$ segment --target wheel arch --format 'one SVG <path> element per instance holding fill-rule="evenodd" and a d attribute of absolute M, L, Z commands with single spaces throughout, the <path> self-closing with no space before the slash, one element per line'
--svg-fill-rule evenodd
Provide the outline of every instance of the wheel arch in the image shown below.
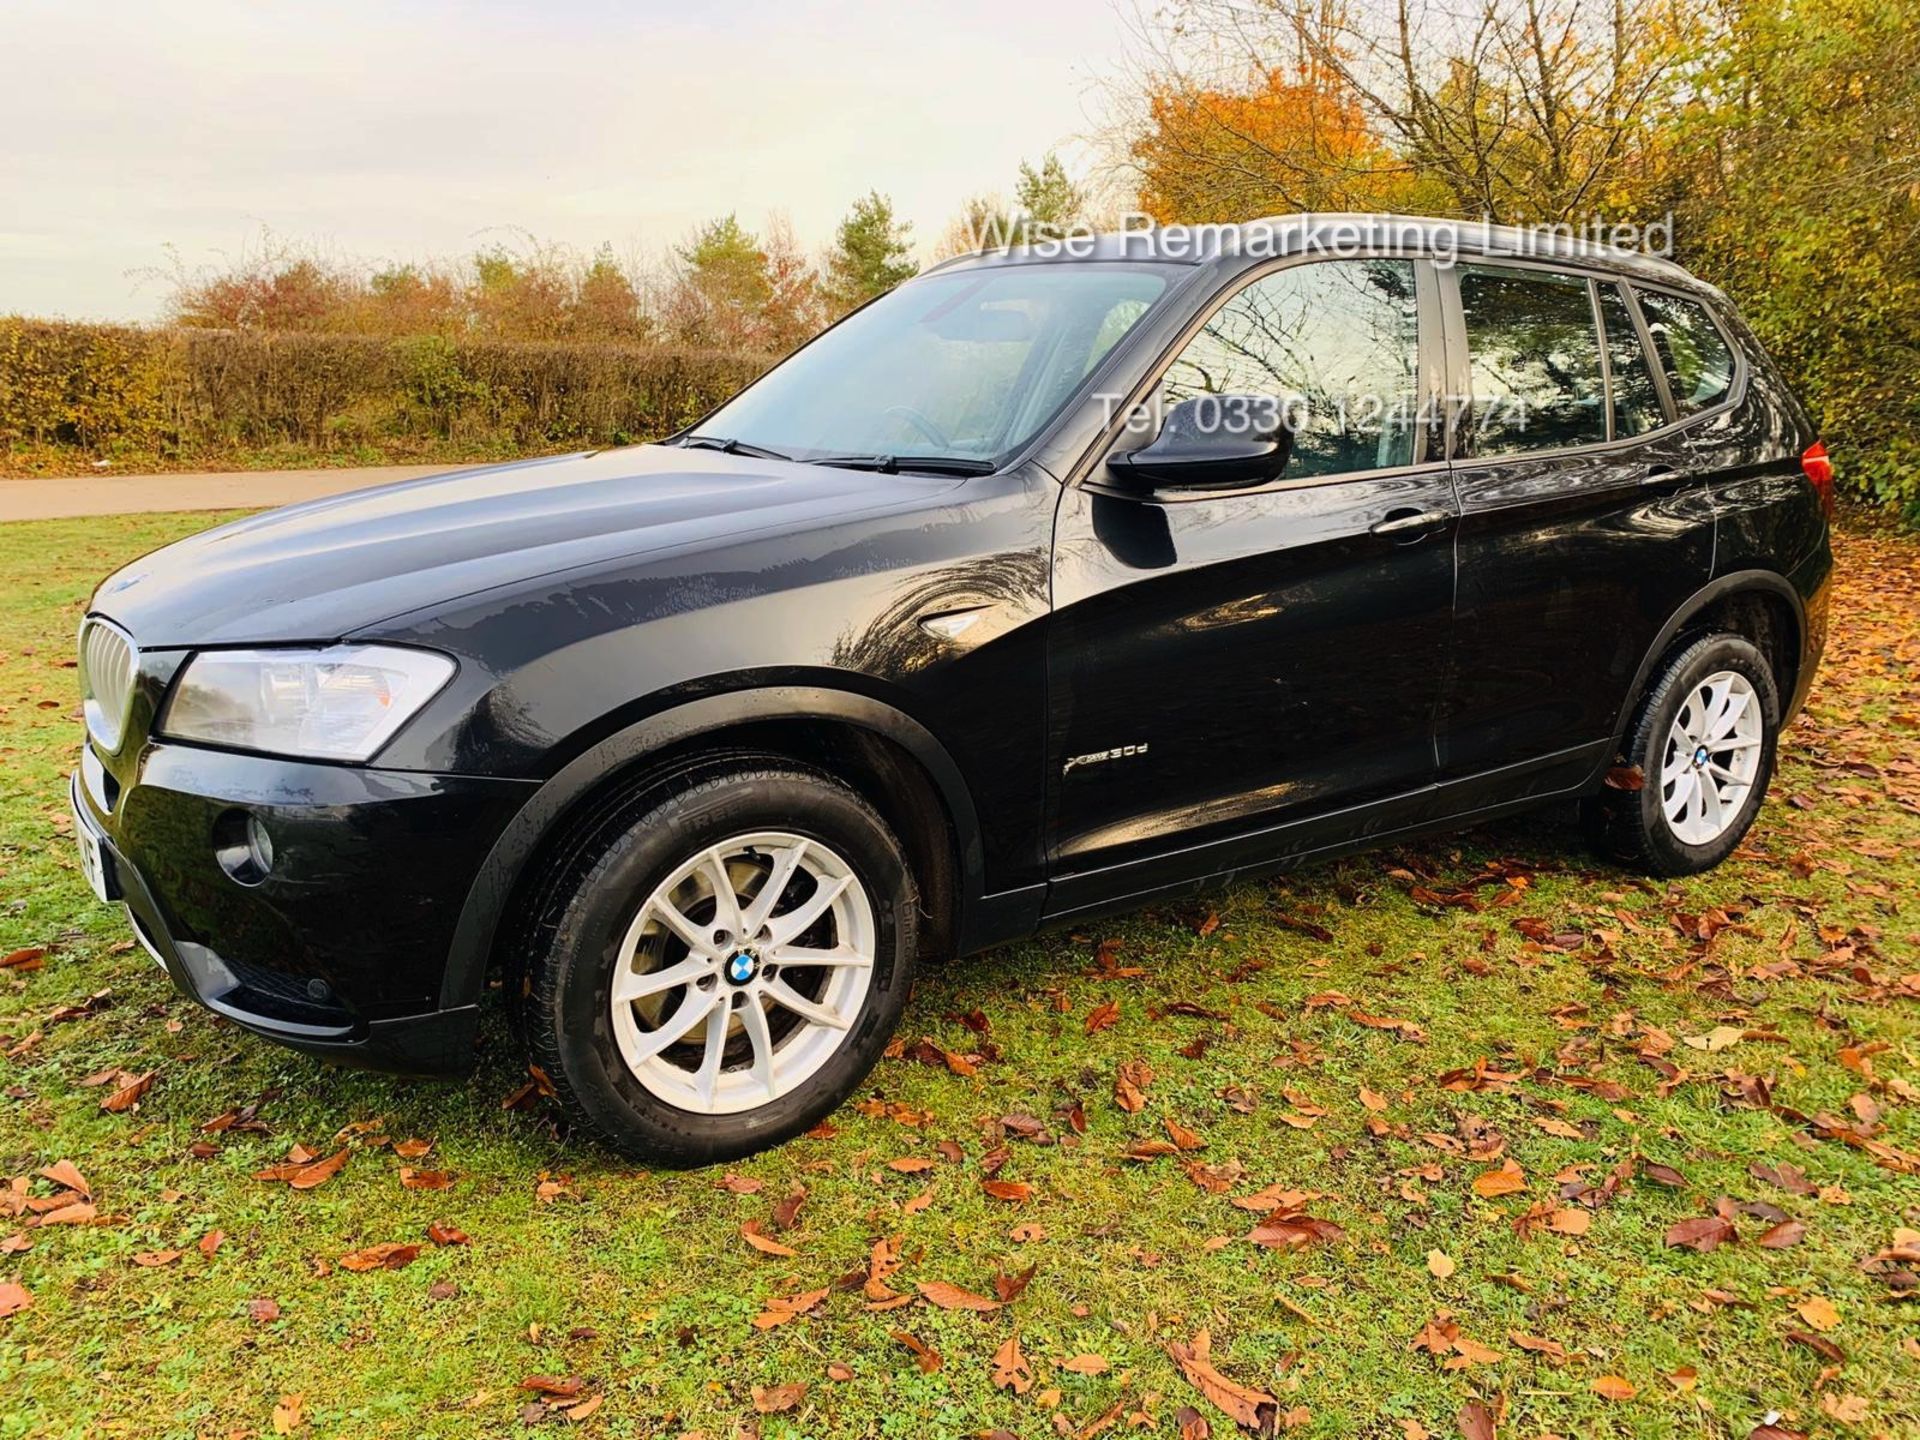
<path fill-rule="evenodd" d="M 470 887 L 452 941 L 440 1004 L 472 1004 L 478 999 L 522 901 L 559 851 L 572 819 L 613 789 L 649 788 L 679 771 L 732 754 L 784 759 L 821 769 L 854 786 L 885 818 L 908 852 L 925 905 L 923 952 L 938 956 L 969 947 L 969 914 L 983 890 L 983 848 L 976 808 L 965 776 L 945 746 L 922 724 L 896 707 L 866 695 L 822 686 L 762 686 L 686 701 L 618 729 L 578 754 L 540 787 L 499 836 Z"/>
<path fill-rule="evenodd" d="M 1723 630 L 1742 635 L 1758 646 L 1773 668 L 1776 687 L 1784 705 L 1797 693 L 1807 634 L 1806 603 L 1788 579 L 1773 571 L 1741 570 L 1715 579 L 1689 597 L 1660 631 L 1642 659 L 1616 723 L 1613 742 L 1603 767 L 1613 765 L 1650 683 L 1668 655 L 1704 633 Z"/>

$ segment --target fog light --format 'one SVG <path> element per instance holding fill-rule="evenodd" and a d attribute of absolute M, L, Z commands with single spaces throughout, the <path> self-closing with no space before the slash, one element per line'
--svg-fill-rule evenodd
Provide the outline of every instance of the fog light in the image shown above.
<path fill-rule="evenodd" d="M 257 817 L 237 809 L 224 812 L 214 823 L 213 838 L 217 862 L 230 878 L 243 885 L 258 885 L 271 873 L 275 857 L 271 838 L 263 822 Z"/>

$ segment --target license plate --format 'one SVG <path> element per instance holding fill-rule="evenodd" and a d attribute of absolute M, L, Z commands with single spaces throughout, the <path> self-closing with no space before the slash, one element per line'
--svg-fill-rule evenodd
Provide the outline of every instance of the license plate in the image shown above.
<path fill-rule="evenodd" d="M 110 861 L 103 852 L 98 838 L 91 833 L 76 809 L 74 829 L 79 848 L 81 870 L 96 898 L 105 903 L 114 900 L 108 872 Z"/>

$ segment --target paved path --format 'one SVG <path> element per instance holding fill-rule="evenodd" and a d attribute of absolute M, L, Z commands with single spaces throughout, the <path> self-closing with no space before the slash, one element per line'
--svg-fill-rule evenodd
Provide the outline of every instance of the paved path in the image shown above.
<path fill-rule="evenodd" d="M 0 522 L 149 512 L 267 508 L 384 483 L 421 477 L 464 467 L 442 465 L 110 476 L 90 476 L 38 479 L 0 479 Z"/>

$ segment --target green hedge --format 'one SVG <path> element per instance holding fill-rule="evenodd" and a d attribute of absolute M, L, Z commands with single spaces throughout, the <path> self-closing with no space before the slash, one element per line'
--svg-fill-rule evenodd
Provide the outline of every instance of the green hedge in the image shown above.
<path fill-rule="evenodd" d="M 600 343 L 467 341 L 428 336 L 407 339 L 148 328 L 0 318 L 0 455 L 17 468 L 28 458 L 41 467 L 50 455 L 177 464 L 292 453 L 306 457 L 518 453 L 629 443 L 663 435 L 690 422 L 759 374 L 771 362 L 765 356 Z"/>

